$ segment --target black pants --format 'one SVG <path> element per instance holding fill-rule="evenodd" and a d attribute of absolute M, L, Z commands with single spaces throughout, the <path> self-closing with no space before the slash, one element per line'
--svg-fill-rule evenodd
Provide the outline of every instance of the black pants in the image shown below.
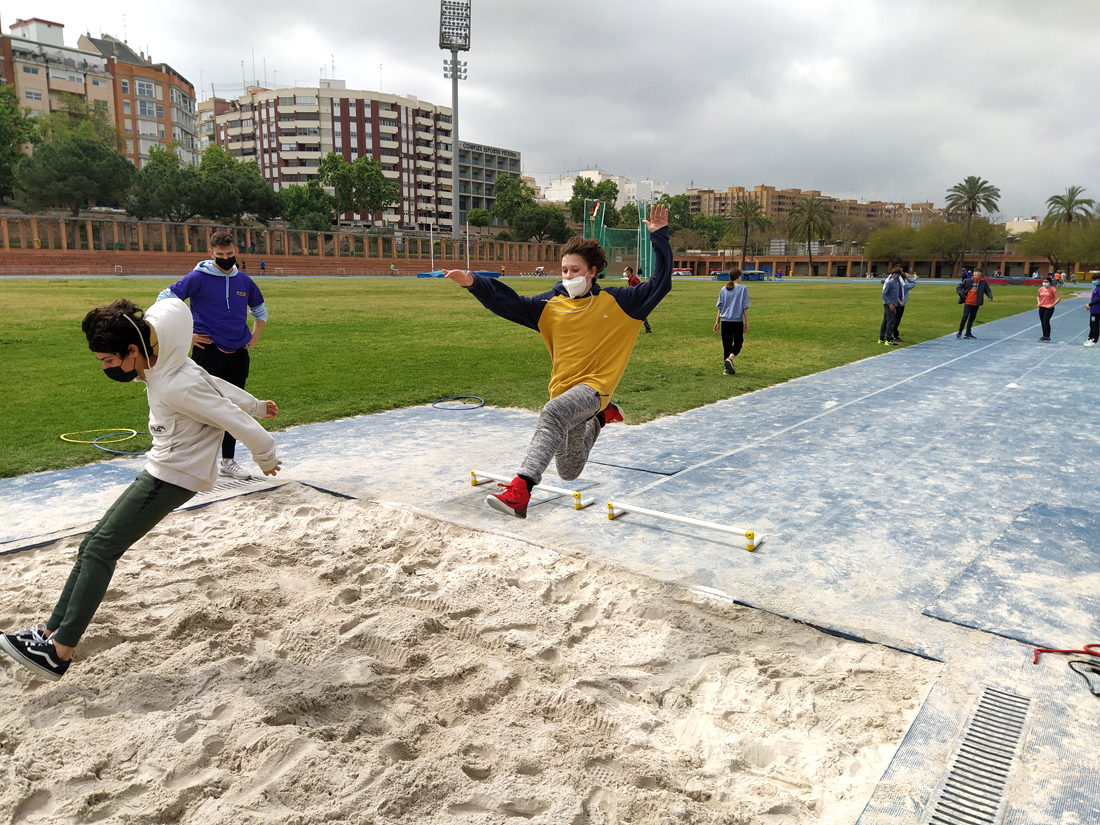
<path fill-rule="evenodd" d="M 959 333 L 963 333 L 964 327 L 967 335 L 971 335 L 971 330 L 978 310 L 978 306 L 966 304 L 964 307 L 964 312 L 959 327 Z"/>
<path fill-rule="evenodd" d="M 193 349 L 192 359 L 212 375 L 222 379 L 233 385 L 243 389 L 249 373 L 250 358 L 248 349 L 243 347 L 231 353 L 222 352 L 215 344 L 207 344 L 200 348 L 197 344 Z M 227 431 L 223 438 L 222 459 L 234 459 L 236 439 Z"/>
<path fill-rule="evenodd" d="M 893 334 L 892 338 L 896 339 L 898 338 L 900 325 L 905 311 L 905 305 L 899 303 L 896 306 L 895 317 L 893 325 Z"/>
<path fill-rule="evenodd" d="M 733 356 L 737 356 L 742 349 L 744 337 L 744 321 L 732 322 L 723 320 L 721 323 L 721 333 L 723 345 L 723 359 Z"/>
<path fill-rule="evenodd" d="M 1095 343 L 1098 341 L 1098 335 L 1100 335 L 1100 315 L 1094 314 L 1090 314 L 1090 329 L 1088 338 Z"/>
<path fill-rule="evenodd" d="M 1054 306 L 1049 307 L 1039 307 L 1038 309 L 1042 330 L 1042 337 L 1049 338 L 1051 334 L 1051 328 L 1050 321 L 1054 311 Z"/>
<path fill-rule="evenodd" d="M 882 323 L 880 327 L 880 332 L 879 341 L 893 340 L 894 333 L 896 312 L 889 304 L 883 304 L 883 310 L 884 310 Z"/>

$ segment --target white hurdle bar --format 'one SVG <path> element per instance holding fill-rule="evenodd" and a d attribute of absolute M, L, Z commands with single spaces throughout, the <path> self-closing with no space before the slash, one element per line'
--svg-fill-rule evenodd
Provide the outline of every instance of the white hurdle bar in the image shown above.
<path fill-rule="evenodd" d="M 541 489 L 551 493 L 572 497 L 575 509 L 580 510 L 595 503 L 595 497 L 585 499 L 581 497 L 581 492 L 539 484 L 535 489 Z M 509 483 L 514 479 L 509 477 L 471 469 L 471 484 L 475 487 L 490 481 Z"/>
<path fill-rule="evenodd" d="M 653 517 L 691 526 L 701 527 L 742 537 L 747 540 L 746 549 L 751 552 L 763 541 L 762 537 L 750 529 L 720 524 L 652 510 L 621 502 L 607 501 L 607 515 L 609 520 L 614 520 L 619 514 L 630 513 Z"/>

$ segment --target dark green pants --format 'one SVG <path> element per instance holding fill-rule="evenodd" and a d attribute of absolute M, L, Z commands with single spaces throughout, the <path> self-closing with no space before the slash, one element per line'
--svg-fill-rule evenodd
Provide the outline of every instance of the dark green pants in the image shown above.
<path fill-rule="evenodd" d="M 107 590 L 117 563 L 125 551 L 158 524 L 167 514 L 193 497 L 195 492 L 157 479 L 144 470 L 111 506 L 97 524 L 86 534 L 79 547 L 77 558 L 55 608 L 47 623 L 47 628 L 55 633 L 56 640 L 63 645 L 75 647 L 91 621 Z"/>

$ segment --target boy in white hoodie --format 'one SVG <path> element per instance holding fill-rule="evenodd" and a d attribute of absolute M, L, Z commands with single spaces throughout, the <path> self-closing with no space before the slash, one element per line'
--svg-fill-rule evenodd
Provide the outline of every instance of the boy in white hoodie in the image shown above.
<path fill-rule="evenodd" d="M 272 436 L 251 417 L 275 418 L 279 411 L 274 401 L 260 401 L 243 390 L 210 375 L 186 356 L 192 340 L 193 319 L 184 302 L 175 298 L 159 301 L 145 313 L 124 299 L 89 312 L 82 324 L 89 346 L 110 379 L 126 382 L 138 379 L 145 382 L 150 411 L 149 428 L 153 443 L 145 468 L 81 542 L 74 566 L 47 624 L 0 637 L 0 648 L 25 668 L 55 682 L 68 670 L 74 649 L 92 619 L 107 590 L 117 562 L 124 552 L 171 512 L 200 491 L 211 490 L 218 476 L 217 458 L 224 432 L 231 432 L 247 446 L 265 475 L 275 476 L 281 466 Z"/>

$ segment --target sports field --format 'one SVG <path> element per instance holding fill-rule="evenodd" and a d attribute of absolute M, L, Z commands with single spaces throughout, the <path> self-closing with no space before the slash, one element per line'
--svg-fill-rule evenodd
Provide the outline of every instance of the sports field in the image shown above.
<path fill-rule="evenodd" d="M 279 403 L 280 417 L 263 425 L 276 429 L 427 403 L 444 396 L 476 395 L 492 406 L 538 409 L 546 401 L 550 359 L 538 334 L 489 314 L 477 301 L 449 281 L 384 279 L 268 279 L 259 280 L 271 316 L 259 345 L 253 351 L 249 391 Z M 826 283 L 750 283 L 749 331 L 736 376 L 723 376 L 720 338 L 712 332 L 719 283 L 678 281 L 650 320 L 655 333 L 641 336 L 615 397 L 633 424 L 676 413 L 882 353 L 877 339 L 882 310 L 878 282 Z M 81 333 L 80 322 L 86 311 L 124 296 L 146 307 L 169 282 L 152 279 L 11 279 L 0 287 L 0 344 L 5 382 L 0 450 L 0 478 L 80 465 L 109 456 L 89 445 L 63 442 L 59 434 L 107 428 L 146 429 L 147 409 L 141 384 L 119 385 L 104 378 Z M 952 284 L 922 282 L 911 295 L 900 333 L 909 344 L 953 333 L 961 315 Z M 1035 290 L 1030 287 L 994 287 L 995 301 L 979 310 L 979 324 L 1035 308 Z M 553 279 L 516 278 L 507 281 L 522 294 L 536 294 L 553 286 Z M 149 444 L 137 438 L 115 446 L 139 451 Z M 751 422 L 729 421 L 731 428 L 751 426 Z"/>

